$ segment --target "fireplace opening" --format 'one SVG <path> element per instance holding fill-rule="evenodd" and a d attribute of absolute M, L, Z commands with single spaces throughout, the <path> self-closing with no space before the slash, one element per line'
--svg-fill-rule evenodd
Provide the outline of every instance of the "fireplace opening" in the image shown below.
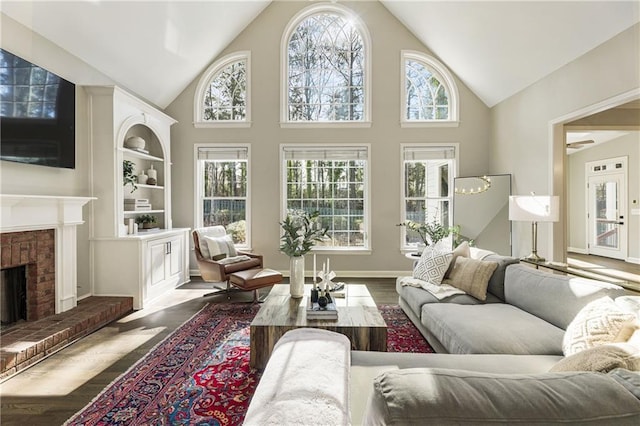
<path fill-rule="evenodd" d="M 27 288 L 26 265 L 22 265 L 1 270 L 0 295 L 0 313 L 1 325 L 3 328 L 14 324 L 18 322 L 27 320 Z"/>

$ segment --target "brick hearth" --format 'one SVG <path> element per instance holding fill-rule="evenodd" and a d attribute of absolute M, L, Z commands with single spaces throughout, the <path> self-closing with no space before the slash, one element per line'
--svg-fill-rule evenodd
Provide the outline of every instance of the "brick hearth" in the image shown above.
<path fill-rule="evenodd" d="M 106 325 L 112 321 L 122 317 L 133 310 L 133 297 L 89 297 L 78 302 L 77 307 L 62 313 L 50 316 L 41 320 L 21 322 L 0 333 L 0 379 L 4 379 L 22 370 L 71 343 Z"/>

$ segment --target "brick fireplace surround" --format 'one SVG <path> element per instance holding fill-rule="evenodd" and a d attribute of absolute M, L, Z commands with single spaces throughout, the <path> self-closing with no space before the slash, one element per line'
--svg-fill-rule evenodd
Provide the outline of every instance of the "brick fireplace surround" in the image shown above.
<path fill-rule="evenodd" d="M 42 319 L 55 314 L 55 233 L 53 229 L 43 230 L 6 233 L 1 234 L 1 258 L 0 269 L 10 268 L 25 265 L 27 266 L 27 281 L 26 285 L 27 299 L 27 321 L 33 321 Z"/>
<path fill-rule="evenodd" d="M 86 335 L 131 312 L 133 308 L 133 299 L 129 297 L 88 297 L 78 300 L 77 289 L 77 241 L 76 226 L 83 224 L 82 206 L 95 198 L 83 197 L 24 195 L 0 194 L 0 225 L 1 237 L 0 252 L 2 269 L 26 264 L 27 319 L 0 331 L 0 381 L 20 371 Z"/>

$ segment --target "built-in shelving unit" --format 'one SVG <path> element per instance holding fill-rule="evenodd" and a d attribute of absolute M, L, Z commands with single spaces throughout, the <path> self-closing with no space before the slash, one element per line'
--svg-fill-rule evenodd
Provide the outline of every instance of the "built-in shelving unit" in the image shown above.
<path fill-rule="evenodd" d="M 175 123 L 174 119 L 123 90 L 115 86 L 85 87 L 90 96 L 92 193 L 98 199 L 92 206 L 93 217 L 91 245 L 92 280 L 93 295 L 133 295 L 135 309 L 141 309 L 148 301 L 189 280 L 188 261 L 188 228 L 172 228 L 171 211 L 171 188 L 170 127 Z M 124 161 L 132 162 L 135 177 L 152 168 L 157 176 L 155 184 L 144 183 L 124 184 Z M 133 231 L 129 224 L 144 215 L 152 215 L 156 221 L 153 226 L 159 229 Z M 128 147 L 127 140 L 135 136 L 145 140 L 144 152 Z M 148 206 L 143 210 L 126 209 L 124 204 L 135 204 L 131 198 Z"/>

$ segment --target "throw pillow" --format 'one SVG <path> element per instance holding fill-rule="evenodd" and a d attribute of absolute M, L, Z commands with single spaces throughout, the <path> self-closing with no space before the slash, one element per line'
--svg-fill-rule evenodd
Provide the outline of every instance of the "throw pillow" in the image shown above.
<path fill-rule="evenodd" d="M 413 272 L 413 277 L 425 281 L 429 282 L 435 285 L 440 285 L 452 259 L 452 252 L 440 252 L 430 247 L 424 248 L 424 250 Z"/>
<path fill-rule="evenodd" d="M 499 263 L 491 261 L 482 261 L 474 259 L 462 257 L 458 257 L 448 278 L 442 282 L 453 286 L 482 301 L 486 300 L 487 289 L 489 280 Z"/>
<path fill-rule="evenodd" d="M 640 349 L 628 343 L 617 343 L 615 344 L 606 344 L 587 349 L 567 357 L 555 364 L 550 370 L 550 372 L 583 371 L 592 371 L 606 373 L 617 368 L 624 368 L 630 370 L 638 370 L 640 367 Z"/>
<path fill-rule="evenodd" d="M 233 241 L 230 235 L 226 235 L 221 237 L 216 237 L 204 236 L 210 255 L 212 260 L 219 260 L 224 258 L 229 257 L 237 256 L 237 252 L 234 245 Z"/>
<path fill-rule="evenodd" d="M 591 302 L 584 306 L 578 313 L 566 329 L 563 341 L 563 352 L 565 356 L 569 356 L 584 350 L 603 344 L 613 342 L 620 332 L 626 322 L 634 319 L 635 315 L 621 310 L 610 297 L 602 297 Z"/>
<path fill-rule="evenodd" d="M 455 264 L 456 258 L 461 257 L 470 258 L 470 248 L 467 241 L 464 241 L 453 250 L 452 255 L 452 259 L 444 277 L 445 279 L 449 277 L 452 270 Z"/>

